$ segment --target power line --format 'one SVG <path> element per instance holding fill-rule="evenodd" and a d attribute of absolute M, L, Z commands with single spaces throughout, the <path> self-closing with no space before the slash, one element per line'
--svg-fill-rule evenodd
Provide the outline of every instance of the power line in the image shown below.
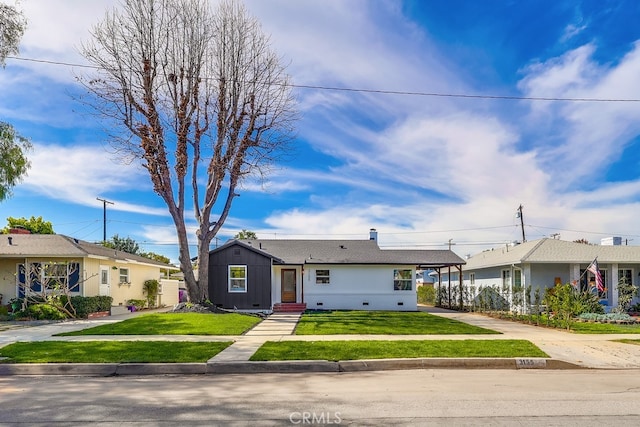
<path fill-rule="evenodd" d="M 409 91 L 340 87 L 334 86 L 314 85 L 296 84 L 288 83 L 281 86 L 288 86 L 293 88 L 345 92 L 409 96 L 432 97 L 459 98 L 464 99 L 478 99 L 501 100 L 567 102 L 613 102 L 617 103 L 632 102 L 640 102 L 640 99 L 632 98 L 582 98 L 560 97 L 542 97 L 524 96 L 477 94 L 449 93 Z M 73 67 L 93 69 L 98 70 L 102 68 L 90 65 L 39 59 L 14 57 L 10 56 L 5 59 L 11 59 L 21 61 Z"/>

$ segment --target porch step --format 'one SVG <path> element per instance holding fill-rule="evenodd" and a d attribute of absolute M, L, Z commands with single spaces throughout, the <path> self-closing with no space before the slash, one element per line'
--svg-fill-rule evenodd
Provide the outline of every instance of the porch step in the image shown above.
<path fill-rule="evenodd" d="M 304 312 L 306 309 L 306 303 L 275 303 L 273 306 L 273 311 L 277 313 L 290 312 Z"/>

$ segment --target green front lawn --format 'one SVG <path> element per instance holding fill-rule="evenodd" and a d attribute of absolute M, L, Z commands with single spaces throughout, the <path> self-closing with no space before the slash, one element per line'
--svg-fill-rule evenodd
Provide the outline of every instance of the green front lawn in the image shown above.
<path fill-rule="evenodd" d="M 114 341 L 97 341 L 77 342 L 46 341 L 42 342 L 22 342 L 10 344 L 0 349 L 0 357 L 8 359 L 0 359 L 0 363 L 187 363 L 204 362 L 231 345 L 232 341 L 224 342 L 178 342 L 156 341 L 132 341 L 128 342 Z"/>
<path fill-rule="evenodd" d="M 58 336 L 103 335 L 241 335 L 261 321 L 260 317 L 232 313 L 228 314 L 190 313 L 154 313 L 135 317 L 119 322 L 102 325 L 78 331 L 58 334 Z"/>
<path fill-rule="evenodd" d="M 599 323 L 580 322 L 573 322 L 571 325 L 571 331 L 582 334 L 640 334 L 640 324 L 633 324 L 629 325 L 623 324 Z"/>
<path fill-rule="evenodd" d="M 267 342 L 260 347 L 250 360 L 255 361 L 296 360 L 327 360 L 332 361 L 349 360 L 403 358 L 442 357 L 446 358 L 463 357 L 494 357 L 503 358 L 526 357 L 549 357 L 545 353 L 529 341 L 523 340 L 420 340 L 382 341 L 295 341 Z"/>
<path fill-rule="evenodd" d="M 317 312 L 306 312 L 301 318 L 294 332 L 299 335 L 322 335 L 345 334 L 380 335 L 445 335 L 468 334 L 500 334 L 498 332 L 423 312 L 361 311 L 321 311 Z"/>

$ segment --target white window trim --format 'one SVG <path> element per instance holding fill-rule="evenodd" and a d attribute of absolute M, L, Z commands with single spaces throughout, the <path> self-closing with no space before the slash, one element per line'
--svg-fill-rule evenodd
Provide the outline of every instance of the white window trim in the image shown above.
<path fill-rule="evenodd" d="M 329 285 L 330 285 L 331 280 L 330 278 L 331 274 L 329 269 L 317 269 L 315 270 L 316 280 L 316 285 L 324 286 Z M 325 278 L 329 280 L 325 283 L 321 282 L 317 282 L 319 278 Z M 318 271 L 326 271 L 328 275 L 318 275 Z"/>
<path fill-rule="evenodd" d="M 412 292 L 414 289 L 414 275 L 413 270 L 412 270 L 408 268 L 394 268 L 393 281 L 393 286 L 394 292 Z M 409 282 L 410 284 L 410 288 L 408 289 L 395 289 L 395 280 L 396 282 L 395 273 L 397 271 L 409 271 L 413 274 L 412 275 L 410 279 L 396 279 L 403 282 Z"/>
<path fill-rule="evenodd" d="M 118 270 L 119 284 L 122 285 L 128 284 L 129 285 L 131 284 L 130 273 L 131 273 L 129 268 L 127 267 L 118 267 Z M 123 275 L 122 273 L 123 270 L 125 270 L 127 274 Z M 126 278 L 126 280 L 122 281 L 123 276 L 127 277 Z"/>
<path fill-rule="evenodd" d="M 247 283 L 247 278 L 248 272 L 247 265 L 228 265 L 228 293 L 247 293 L 248 284 Z M 231 273 L 231 268 L 244 268 L 244 278 L 233 278 L 232 280 Z M 233 290 L 231 284 L 233 280 L 244 280 L 244 289 L 240 290 L 234 289 Z"/>

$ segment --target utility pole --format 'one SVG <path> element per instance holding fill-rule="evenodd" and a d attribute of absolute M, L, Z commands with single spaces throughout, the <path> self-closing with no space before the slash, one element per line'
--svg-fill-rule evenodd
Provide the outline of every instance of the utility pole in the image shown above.
<path fill-rule="evenodd" d="M 524 226 L 523 213 L 523 206 L 520 204 L 517 211 L 517 217 L 520 218 L 521 227 L 522 233 L 522 242 L 525 243 L 526 241 Z"/>
<path fill-rule="evenodd" d="M 113 205 L 115 203 L 101 198 L 95 198 L 99 201 L 103 201 L 103 242 L 107 240 L 106 223 L 106 205 L 109 204 Z"/>
<path fill-rule="evenodd" d="M 448 240 L 448 249 L 451 250 L 451 246 L 456 244 L 451 242 L 454 240 L 452 238 Z"/>

